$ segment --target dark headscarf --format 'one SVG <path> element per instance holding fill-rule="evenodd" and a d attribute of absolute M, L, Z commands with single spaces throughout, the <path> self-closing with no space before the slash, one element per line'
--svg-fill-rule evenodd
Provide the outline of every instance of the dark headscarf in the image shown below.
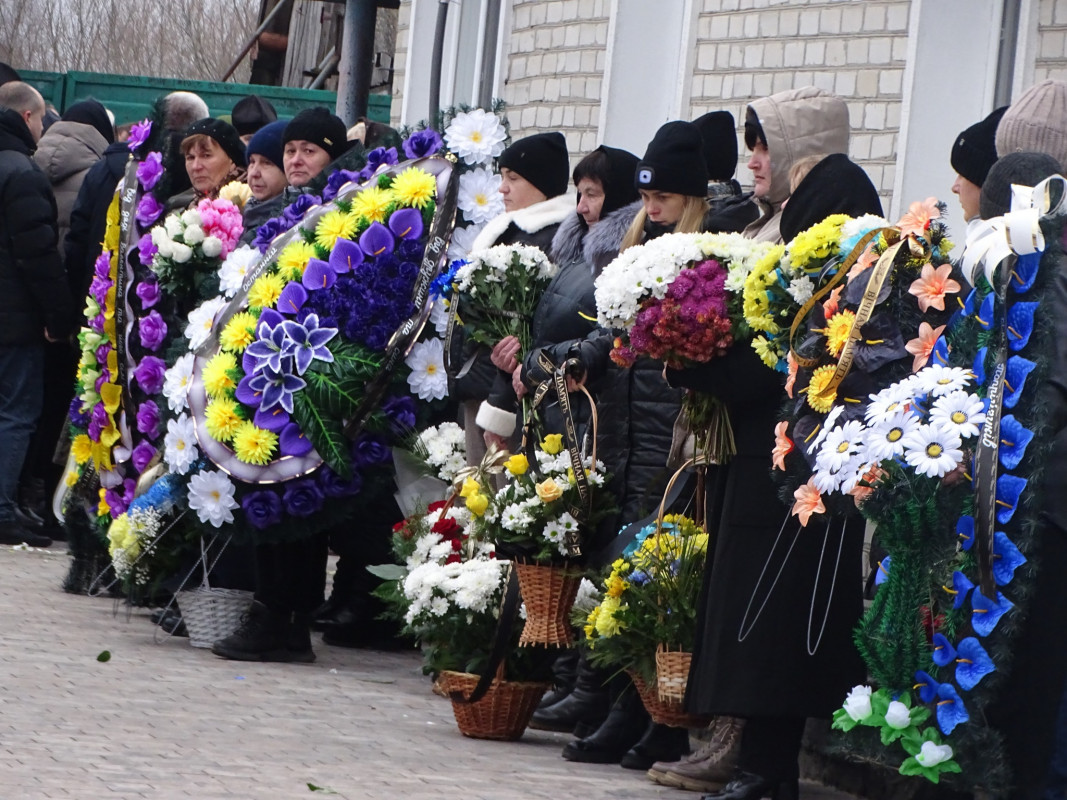
<path fill-rule="evenodd" d="M 1043 153 L 1023 152 L 1008 154 L 998 160 L 989 171 L 981 188 L 980 203 L 980 215 L 982 219 L 989 219 L 1003 215 L 1011 210 L 1012 184 L 1032 187 L 1044 179 L 1056 174 L 1062 174 L 1063 169 L 1054 157 Z"/>
<path fill-rule="evenodd" d="M 883 215 L 882 205 L 876 189 L 864 170 L 843 154 L 835 154 L 826 157 L 815 166 L 801 182 L 789 198 L 781 217 L 780 230 L 783 240 L 788 242 L 801 232 L 831 215 L 843 213 L 855 218 L 866 214 Z"/>
<path fill-rule="evenodd" d="M 61 118 L 64 121 L 74 122 L 88 125 L 96 129 L 106 140 L 110 144 L 114 142 L 114 128 L 104 106 L 99 102 L 93 99 L 89 99 L 72 104 L 64 113 Z"/>
<path fill-rule="evenodd" d="M 600 181 L 604 194 L 604 201 L 601 210 L 601 217 L 611 212 L 630 204 L 639 198 L 639 194 L 634 185 L 633 177 L 639 160 L 637 156 L 625 150 L 601 145 L 580 161 L 573 171 L 573 179 L 575 186 L 583 177 L 590 177 Z"/>

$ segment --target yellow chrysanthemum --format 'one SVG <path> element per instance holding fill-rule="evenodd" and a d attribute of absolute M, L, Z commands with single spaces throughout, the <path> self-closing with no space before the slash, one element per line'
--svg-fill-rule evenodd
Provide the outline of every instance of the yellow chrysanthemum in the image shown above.
<path fill-rule="evenodd" d="M 357 227 L 357 218 L 340 210 L 333 210 L 323 215 L 320 219 L 315 231 L 315 238 L 317 244 L 327 249 L 332 250 L 338 238 L 351 239 Z"/>
<path fill-rule="evenodd" d="M 247 312 L 241 312 L 234 315 L 223 329 L 220 335 L 220 344 L 223 350 L 229 351 L 238 354 L 242 353 L 255 338 L 256 317 Z"/>
<path fill-rule="evenodd" d="M 763 336 L 761 335 L 756 337 L 752 341 L 752 347 L 764 364 L 768 367 L 773 368 L 777 365 L 779 358 L 778 354 L 773 344 Z"/>
<path fill-rule="evenodd" d="M 237 458 L 246 463 L 257 465 L 263 465 L 269 462 L 277 445 L 278 438 L 275 433 L 259 428 L 249 421 L 245 421 L 238 426 L 233 436 L 232 443 Z"/>
<path fill-rule="evenodd" d="M 223 397 L 236 388 L 237 383 L 233 373 L 237 368 L 236 358 L 233 354 L 226 352 L 220 352 L 206 363 L 203 369 L 202 378 L 205 390 L 210 397 L 217 398 Z"/>
<path fill-rule="evenodd" d="M 206 429 L 210 436 L 216 440 L 225 443 L 231 440 L 238 429 L 244 422 L 237 412 L 237 403 L 229 398 L 223 397 L 214 400 L 207 405 L 205 412 Z"/>
<path fill-rule="evenodd" d="M 92 442 L 86 434 L 80 434 L 75 436 L 71 444 L 71 452 L 77 464 L 83 464 L 87 462 L 91 455 Z"/>
<path fill-rule="evenodd" d="M 814 371 L 809 385 L 805 390 L 808 404 L 816 411 L 820 413 L 825 413 L 829 412 L 836 398 L 836 390 L 828 392 L 825 391 L 833 376 L 835 368 L 832 364 L 818 368 Z"/>
<path fill-rule="evenodd" d="M 104 241 L 104 247 L 114 252 L 117 247 L 119 238 L 120 204 L 120 197 L 117 192 L 113 197 L 112 201 L 107 210 Z M 117 264 L 117 259 L 113 257 L 112 262 L 113 271 Z"/>
<path fill-rule="evenodd" d="M 601 605 L 600 612 L 597 617 L 595 625 L 596 632 L 602 637 L 609 638 L 618 634 L 622 628 L 621 624 L 614 614 L 623 606 L 617 598 L 609 597 L 605 597 Z"/>
<path fill-rule="evenodd" d="M 352 212 L 355 216 L 364 218 L 369 222 L 384 222 L 392 206 L 395 205 L 396 199 L 391 190 L 382 189 L 375 186 L 363 190 L 352 201 Z"/>
<path fill-rule="evenodd" d="M 825 330 L 827 350 L 835 358 L 839 356 L 850 335 L 856 318 L 855 313 L 849 310 L 843 310 L 832 316 L 827 322 Z"/>
<path fill-rule="evenodd" d="M 70 470 L 65 474 L 64 479 L 65 486 L 72 488 L 76 485 L 79 479 L 79 472 L 75 470 Z"/>
<path fill-rule="evenodd" d="M 424 170 L 416 168 L 408 168 L 397 175 L 394 180 L 391 189 L 398 203 L 402 205 L 421 209 L 427 206 L 434 198 L 436 187 L 436 180 Z"/>
<path fill-rule="evenodd" d="M 315 246 L 298 238 L 285 247 L 279 254 L 277 262 L 278 269 L 282 275 L 291 280 L 298 278 L 302 275 L 310 259 L 316 256 Z"/>
<path fill-rule="evenodd" d="M 797 235 L 790 244 L 789 251 L 791 265 L 794 271 L 798 271 L 804 268 L 814 259 L 824 259 L 830 256 L 838 247 L 842 227 L 849 219 L 848 215 L 838 214 L 828 217 Z"/>
<path fill-rule="evenodd" d="M 606 582 L 605 586 L 606 596 L 613 598 L 620 598 L 625 591 L 630 585 L 618 575 L 612 575 Z"/>
<path fill-rule="evenodd" d="M 600 607 L 599 605 L 591 610 L 587 617 L 587 619 L 583 629 L 586 639 L 588 640 L 591 647 L 593 646 L 593 636 L 595 632 L 596 621 L 599 615 Z"/>
<path fill-rule="evenodd" d="M 253 284 L 249 291 L 248 300 L 250 306 L 263 308 L 274 307 L 285 285 L 283 278 L 277 274 L 271 273 L 260 276 Z"/>

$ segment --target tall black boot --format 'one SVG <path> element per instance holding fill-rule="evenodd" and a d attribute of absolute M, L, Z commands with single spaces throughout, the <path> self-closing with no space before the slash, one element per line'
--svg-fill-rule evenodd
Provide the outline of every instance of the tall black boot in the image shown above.
<path fill-rule="evenodd" d="M 628 677 L 622 676 L 612 680 L 613 684 L 622 679 L 626 684 L 618 699 L 599 728 L 588 737 L 574 741 L 565 746 L 562 755 L 566 760 L 587 763 L 619 763 L 628 750 L 638 742 L 649 723 L 649 716 Z"/>
<path fill-rule="evenodd" d="M 675 762 L 690 753 L 689 729 L 672 727 L 654 722 L 649 724 L 639 742 L 623 756 L 620 765 L 625 768 L 646 771 L 656 762 Z"/>
<path fill-rule="evenodd" d="M 211 649 L 214 654 L 231 660 L 252 661 L 267 661 L 286 662 L 298 659 L 291 657 L 288 642 L 290 630 L 291 613 L 275 611 L 258 601 L 254 601 L 243 616 L 241 624 L 234 633 L 214 643 Z M 310 638 L 308 638 L 308 648 L 310 651 Z"/>
<path fill-rule="evenodd" d="M 564 699 L 574 690 L 577 677 L 579 653 L 576 647 L 562 651 L 553 662 L 552 670 L 554 675 L 554 684 L 552 689 L 545 694 L 538 706 L 539 710 L 546 709 Z"/>
<path fill-rule="evenodd" d="M 610 704 L 610 695 L 607 683 L 611 673 L 593 667 L 583 655 L 578 659 L 573 690 L 558 702 L 535 712 L 529 726 L 534 729 L 568 733 L 577 732 L 578 726 L 583 726 L 585 736 L 595 731 L 608 715 Z"/>

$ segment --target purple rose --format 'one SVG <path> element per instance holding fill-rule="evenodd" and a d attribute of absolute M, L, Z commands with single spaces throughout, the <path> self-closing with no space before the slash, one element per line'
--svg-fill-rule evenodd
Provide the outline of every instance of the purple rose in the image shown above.
<path fill-rule="evenodd" d="M 313 479 L 304 479 L 291 482 L 287 484 L 283 495 L 283 499 L 286 510 L 291 516 L 301 518 L 310 516 L 319 511 L 323 504 L 324 494 Z"/>
<path fill-rule="evenodd" d="M 391 452 L 389 446 L 382 437 L 375 434 L 361 434 L 352 445 L 351 453 L 354 466 L 362 467 L 371 467 L 387 463 L 391 458 Z"/>
<path fill-rule="evenodd" d="M 108 355 L 113 349 L 110 343 L 105 342 L 97 347 L 94 354 L 96 359 L 99 364 L 106 364 Z"/>
<path fill-rule="evenodd" d="M 324 465 L 317 474 L 318 484 L 326 496 L 336 498 L 357 495 L 363 487 L 363 480 L 361 475 L 358 471 L 354 471 L 350 479 L 344 479 L 327 466 Z"/>
<path fill-rule="evenodd" d="M 143 281 L 136 286 L 136 293 L 141 302 L 144 309 L 149 309 L 156 305 L 161 297 L 161 291 L 158 282 L 154 281 Z"/>
<path fill-rule="evenodd" d="M 391 426 L 397 433 L 403 433 L 414 428 L 417 422 L 415 401 L 410 396 L 398 395 L 388 398 L 382 405 L 382 409 L 390 421 Z"/>
<path fill-rule="evenodd" d="M 156 185 L 163 173 L 161 152 L 150 152 L 142 162 L 138 166 L 136 172 L 138 180 L 145 191 L 150 191 Z"/>
<path fill-rule="evenodd" d="M 160 348 L 168 332 L 168 327 L 162 316 L 155 310 L 153 310 L 139 321 L 139 332 L 141 344 L 145 349 L 155 352 Z M 140 296 L 140 286 L 137 292 Z"/>
<path fill-rule="evenodd" d="M 68 417 L 71 423 L 77 427 L 82 428 L 88 424 L 89 418 L 88 413 L 82 410 L 82 401 L 79 397 L 75 397 L 70 404 L 68 412 Z"/>
<path fill-rule="evenodd" d="M 96 277 L 105 279 L 109 278 L 110 272 L 110 252 L 104 249 L 97 258 L 94 264 L 94 273 Z"/>
<path fill-rule="evenodd" d="M 444 145 L 440 136 L 434 129 L 426 129 L 414 133 L 403 142 L 403 149 L 407 157 L 413 159 L 421 158 L 430 156 L 437 152 Z"/>
<path fill-rule="evenodd" d="M 134 152 L 144 144 L 150 136 L 152 125 L 151 120 L 145 119 L 144 121 L 133 124 L 127 142 L 127 146 L 130 151 Z"/>
<path fill-rule="evenodd" d="M 273 240 L 278 236 L 291 228 L 293 223 L 289 223 L 285 218 L 280 217 L 271 219 L 258 228 L 254 239 L 252 245 L 262 253 L 266 251 Z"/>
<path fill-rule="evenodd" d="M 358 181 L 359 173 L 353 171 L 341 169 L 331 173 L 327 181 L 327 184 L 322 193 L 322 198 L 324 202 L 332 201 L 336 196 L 342 186 L 349 182 Z"/>
<path fill-rule="evenodd" d="M 361 173 L 365 180 L 371 177 L 383 165 L 388 166 L 398 163 L 398 158 L 396 148 L 389 148 L 379 147 L 368 152 L 366 156 L 366 164 Z"/>
<path fill-rule="evenodd" d="M 138 473 L 142 473 L 147 467 L 156 454 L 156 448 L 146 441 L 141 441 L 133 450 L 131 454 L 131 462 Z"/>
<path fill-rule="evenodd" d="M 309 209 L 321 203 L 321 199 L 317 196 L 309 194 L 304 194 L 299 196 L 296 200 L 283 211 L 283 217 L 289 224 L 287 228 L 296 225 L 302 219 Z"/>
<path fill-rule="evenodd" d="M 139 260 L 142 265 L 147 267 L 151 265 L 158 249 L 152 240 L 150 231 L 141 236 L 137 244 Z"/>
<path fill-rule="evenodd" d="M 153 400 L 148 400 L 141 404 L 138 408 L 136 416 L 137 430 L 146 436 L 150 439 L 155 439 L 159 436 L 160 416 L 158 405 Z"/>
<path fill-rule="evenodd" d="M 163 386 L 166 363 L 158 357 L 149 355 L 142 359 L 133 372 L 133 377 L 145 393 L 151 395 L 159 393 Z"/>
<path fill-rule="evenodd" d="M 268 490 L 262 490 L 249 493 L 242 500 L 241 504 L 250 525 L 259 530 L 275 525 L 281 521 L 282 503 L 281 499 L 275 492 Z"/>
<path fill-rule="evenodd" d="M 112 281 L 108 278 L 102 278 L 98 276 L 94 276 L 89 287 L 89 293 L 99 306 L 104 306 L 106 302 L 106 297 L 108 292 L 112 285 Z"/>
<path fill-rule="evenodd" d="M 139 202 L 136 210 L 135 217 L 138 223 L 144 228 L 149 227 L 158 220 L 165 210 L 165 206 L 161 203 L 150 193 L 146 193 Z"/>

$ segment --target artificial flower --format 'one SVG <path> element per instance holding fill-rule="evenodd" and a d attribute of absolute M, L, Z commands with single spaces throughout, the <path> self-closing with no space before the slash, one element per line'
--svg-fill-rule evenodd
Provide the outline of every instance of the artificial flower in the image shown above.
<path fill-rule="evenodd" d="M 861 722 L 871 716 L 872 712 L 872 706 L 871 702 L 872 690 L 871 686 L 854 686 L 847 696 L 843 707 L 851 719 L 857 722 Z"/>
<path fill-rule="evenodd" d="M 939 745 L 932 741 L 924 741 L 921 746 L 920 751 L 914 758 L 923 768 L 932 768 L 953 758 L 953 749 L 948 745 Z"/>
<path fill-rule="evenodd" d="M 904 730 L 911 726 L 911 711 L 906 705 L 898 700 L 894 700 L 890 702 L 885 715 L 886 724 L 895 730 Z"/>
<path fill-rule="evenodd" d="M 795 382 L 799 371 L 799 365 L 795 359 L 791 350 L 786 354 L 787 376 L 785 388 L 788 398 L 793 399 Z"/>
<path fill-rule="evenodd" d="M 146 355 L 141 360 L 133 371 L 132 376 L 144 392 L 150 395 L 159 393 L 163 387 L 166 368 L 165 362 L 156 356 Z M 104 396 L 104 387 L 113 384 L 106 384 L 100 388 L 102 398 Z"/>
<path fill-rule="evenodd" d="M 164 459 L 168 466 L 169 471 L 179 474 L 185 474 L 199 457 L 199 451 L 197 447 L 195 428 L 192 418 L 185 414 L 181 414 L 178 418 L 169 420 L 167 424 L 167 433 L 164 439 Z"/>
<path fill-rule="evenodd" d="M 459 190 L 457 200 L 458 207 L 465 217 L 475 225 L 481 225 L 496 217 L 504 211 L 503 201 L 499 191 L 502 178 L 483 167 L 462 174 L 459 179 Z"/>
<path fill-rule="evenodd" d="M 466 497 L 466 508 L 473 514 L 479 517 L 483 515 L 488 507 L 489 501 L 488 497 L 484 494 L 480 493 L 476 493 Z"/>
<path fill-rule="evenodd" d="M 208 434 L 217 441 L 224 442 L 229 442 L 244 421 L 237 412 L 237 403 L 232 399 L 223 397 L 214 400 L 208 404 L 205 410 L 205 423 Z"/>
<path fill-rule="evenodd" d="M 957 390 L 938 398 L 934 403 L 930 411 L 930 423 L 952 432 L 962 438 L 976 437 L 985 421 L 984 404 L 980 397 L 961 390 Z"/>
<path fill-rule="evenodd" d="M 334 209 L 321 216 L 315 229 L 315 242 L 321 247 L 331 251 L 338 238 L 350 239 L 357 229 L 357 218 L 339 209 Z"/>
<path fill-rule="evenodd" d="M 511 475 L 516 476 L 525 474 L 529 468 L 529 463 L 527 458 L 522 452 L 511 456 L 504 462 L 504 466 Z"/>
<path fill-rule="evenodd" d="M 148 139 L 150 135 L 152 127 L 152 122 L 147 119 L 133 124 L 126 142 L 127 147 L 132 153 L 140 148 Z"/>
<path fill-rule="evenodd" d="M 251 526 L 259 530 L 263 530 L 280 522 L 282 517 L 282 499 L 272 490 L 266 489 L 247 493 L 240 503 L 246 519 Z"/>
<path fill-rule="evenodd" d="M 324 500 L 324 495 L 314 479 L 303 479 L 286 483 L 282 498 L 287 513 L 296 518 L 303 518 L 311 516 L 321 510 Z"/>
<path fill-rule="evenodd" d="M 151 191 L 155 186 L 164 171 L 162 164 L 162 154 L 159 152 L 151 152 L 137 165 L 136 175 L 141 186 L 144 191 Z"/>
<path fill-rule="evenodd" d="M 326 344 L 337 335 L 338 329 L 329 327 L 320 327 L 318 315 L 308 314 L 302 323 L 287 319 L 281 325 L 288 343 L 287 348 L 288 355 L 293 358 L 298 375 L 303 375 L 315 360 L 331 363 L 335 360 Z"/>
<path fill-rule="evenodd" d="M 235 314 L 226 324 L 219 335 L 219 341 L 223 350 L 238 354 L 242 353 L 255 338 L 254 332 L 257 320 L 253 315 L 245 311 Z"/>
<path fill-rule="evenodd" d="M 168 405 L 172 412 L 179 413 L 188 407 L 187 393 L 192 377 L 194 365 L 194 357 L 192 353 L 186 353 L 177 359 L 175 363 L 166 372 L 164 377 L 163 394 L 167 399 Z"/>
<path fill-rule="evenodd" d="M 946 327 L 945 324 L 935 328 L 925 321 L 920 323 L 918 335 L 915 339 L 910 340 L 905 346 L 906 350 L 914 357 L 913 361 L 912 372 L 917 372 L 926 365 L 936 344 Z"/>
<path fill-rule="evenodd" d="M 866 445 L 869 458 L 875 461 L 891 459 L 901 456 L 904 452 L 905 438 L 919 426 L 919 418 L 901 406 L 872 421 L 866 437 Z"/>
<path fill-rule="evenodd" d="M 968 370 L 958 367 L 950 367 L 934 364 L 911 377 L 912 385 L 917 393 L 928 393 L 936 397 L 962 390 L 972 382 L 974 376 Z"/>
<path fill-rule="evenodd" d="M 485 222 L 480 224 L 472 224 L 465 227 L 457 227 L 453 230 L 446 257 L 451 261 L 464 258 L 470 253 L 474 242 L 485 226 Z"/>
<path fill-rule="evenodd" d="M 788 421 L 780 421 L 775 428 L 775 445 L 772 452 L 772 462 L 775 468 L 785 471 L 785 457 L 795 449 L 794 443 L 786 434 L 788 427 Z"/>
<path fill-rule="evenodd" d="M 443 141 L 438 133 L 430 127 L 413 133 L 403 142 L 402 148 L 406 156 L 410 159 L 417 159 L 431 156 L 439 151 L 443 145 Z"/>
<path fill-rule="evenodd" d="M 381 223 L 385 221 L 391 208 L 395 203 L 395 198 L 391 191 L 375 186 L 370 186 L 359 193 L 352 201 L 352 214 L 357 217 L 361 217 L 371 223 L 376 222 Z"/>
<path fill-rule="evenodd" d="M 925 313 L 931 307 L 941 311 L 945 311 L 945 298 L 947 294 L 958 294 L 961 290 L 961 285 L 955 280 L 951 278 L 952 264 L 946 263 L 936 268 L 930 263 L 925 263 L 923 267 L 919 278 L 912 282 L 908 292 L 916 297 L 920 310 Z"/>
<path fill-rule="evenodd" d="M 237 369 L 237 360 L 231 353 L 223 351 L 215 355 L 204 365 L 201 376 L 205 391 L 211 398 L 219 398 L 236 389 L 237 382 L 234 378 L 234 374 Z"/>
<path fill-rule="evenodd" d="M 232 444 L 236 457 L 243 462 L 256 465 L 263 465 L 269 463 L 277 445 L 278 438 L 276 433 L 259 428 L 249 421 L 244 421 L 233 434 Z"/>
<path fill-rule="evenodd" d="M 545 503 L 549 503 L 559 499 L 562 495 L 563 491 L 555 480 L 551 478 L 546 478 L 545 480 L 535 485 L 535 491 L 538 497 Z"/>
<path fill-rule="evenodd" d="M 397 201 L 403 205 L 418 209 L 424 208 L 433 201 L 436 193 L 436 181 L 433 176 L 421 169 L 413 168 L 407 168 L 401 172 L 394 178 L 391 189 Z"/>
<path fill-rule="evenodd" d="M 280 274 L 290 280 L 298 279 L 303 273 L 310 259 L 316 256 L 316 251 L 314 246 L 300 239 L 294 239 L 278 254 L 277 267 Z"/>
<path fill-rule="evenodd" d="M 234 497 L 235 488 L 229 477 L 220 470 L 204 470 L 192 476 L 188 486 L 188 505 L 190 509 L 195 510 L 200 521 L 211 524 L 215 528 L 234 521 L 233 509 L 237 508 L 238 504 Z"/>
<path fill-rule="evenodd" d="M 213 329 L 213 324 L 216 313 L 224 307 L 226 303 L 225 298 L 217 297 L 206 301 L 191 312 L 188 317 L 188 323 L 185 328 L 184 335 L 189 341 L 190 350 L 196 350 L 206 342 Z"/>
<path fill-rule="evenodd" d="M 930 477 L 942 477 L 955 469 L 963 457 L 962 444 L 959 435 L 933 425 L 918 425 L 904 437 L 904 457 L 907 463 L 913 467 L 917 473 Z"/>
<path fill-rule="evenodd" d="M 478 108 L 468 112 L 461 112 L 455 116 L 445 130 L 444 139 L 449 149 L 468 165 L 477 165 L 484 164 L 503 153 L 507 132 L 496 115 Z"/>
<path fill-rule="evenodd" d="M 285 286 L 285 281 L 281 276 L 275 273 L 267 273 L 257 278 L 250 288 L 248 295 L 249 306 L 255 308 L 271 308 L 276 304 Z"/>
<path fill-rule="evenodd" d="M 302 389 L 307 385 L 304 379 L 293 373 L 292 358 L 282 358 L 279 363 L 279 369 L 275 369 L 268 363 L 261 363 L 249 383 L 249 388 L 260 395 L 259 410 L 268 411 L 278 405 L 291 415 L 294 411 L 294 394 Z"/>
<path fill-rule="evenodd" d="M 86 434 L 78 434 L 73 439 L 71 443 L 71 451 L 76 463 L 80 465 L 86 463 L 90 458 L 92 442 Z"/>
<path fill-rule="evenodd" d="M 467 499 L 480 492 L 481 487 L 478 481 L 471 477 L 464 478 L 464 480 L 459 493 L 460 497 Z"/>
<path fill-rule="evenodd" d="M 405 363 L 410 370 L 406 380 L 410 388 L 421 400 L 440 400 L 448 395 L 448 379 L 444 367 L 444 348 L 442 339 L 435 337 L 426 341 L 417 343 L 405 359 Z"/>
<path fill-rule="evenodd" d="M 802 390 L 806 395 L 808 404 L 816 411 L 820 413 L 827 413 L 836 399 L 836 390 L 826 392 L 835 372 L 835 365 L 825 365 L 814 370 L 807 387 Z"/>
<path fill-rule="evenodd" d="M 812 514 L 822 514 L 827 512 L 820 493 L 810 478 L 807 483 L 797 488 L 794 493 L 795 502 L 791 510 L 792 515 L 798 516 L 802 526 L 806 527 Z"/>
<path fill-rule="evenodd" d="M 220 289 L 226 297 L 233 297 L 236 292 L 241 289 L 242 284 L 249 270 L 261 256 L 260 252 L 256 248 L 244 245 L 235 249 L 228 255 L 219 268 L 218 273 L 220 285 Z"/>
<path fill-rule="evenodd" d="M 562 434 L 556 433 L 551 434 L 547 434 L 544 439 L 539 444 L 541 450 L 549 455 L 557 455 L 563 450 L 562 439 Z"/>
<path fill-rule="evenodd" d="M 835 358 L 839 356 L 852 331 L 856 318 L 855 313 L 850 310 L 845 310 L 837 313 L 827 321 L 825 332 L 827 339 L 826 345 L 829 352 Z"/>
<path fill-rule="evenodd" d="M 827 468 L 835 472 L 842 469 L 864 449 L 863 425 L 858 421 L 853 420 L 830 430 L 823 441 L 818 457 L 817 462 L 821 468 Z"/>
<path fill-rule="evenodd" d="M 904 214 L 895 226 L 900 229 L 901 235 L 905 237 L 911 234 L 922 236 L 925 232 L 931 220 L 939 218 L 940 214 L 937 198 L 932 196 L 923 201 L 917 201 L 910 204 L 908 212 Z"/>
<path fill-rule="evenodd" d="M 278 434 L 278 441 L 279 451 L 282 456 L 288 456 L 301 457 L 312 451 L 313 445 L 297 424 L 289 422 Z"/>

